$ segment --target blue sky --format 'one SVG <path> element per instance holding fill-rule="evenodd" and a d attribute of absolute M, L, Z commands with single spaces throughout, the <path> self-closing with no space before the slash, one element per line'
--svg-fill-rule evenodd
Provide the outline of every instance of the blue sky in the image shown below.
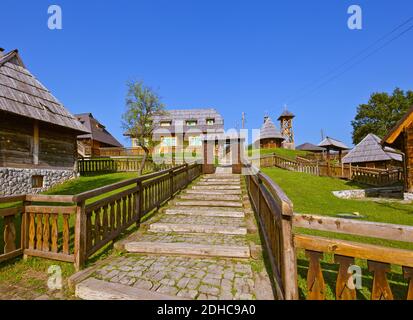
<path fill-rule="evenodd" d="M 313 92 L 311 85 L 303 94 L 301 90 L 396 27 L 413 15 L 413 2 L 409 0 L 311 0 L 244 0 L 147 0 L 87 1 L 1 0 L 0 23 L 0 46 L 8 50 L 18 48 L 26 65 L 72 113 L 91 112 L 123 143 L 128 144 L 122 135 L 121 121 L 128 79 L 139 79 L 158 90 L 167 108 L 214 107 L 223 114 L 227 129 L 240 123 L 242 111 L 247 114 L 247 128 L 259 128 L 266 112 L 275 120 L 282 111 L 284 103 L 289 103 L 289 109 L 296 114 L 295 129 L 297 143 L 308 142 L 319 143 L 321 128 L 328 135 L 351 144 L 351 123 L 358 105 L 367 101 L 372 92 L 383 91 L 391 92 L 394 88 L 413 89 L 413 30 L 404 35 L 339 77 Z M 50 4 L 59 4 L 63 11 L 63 30 L 50 31 L 47 27 L 47 9 Z M 357 3 L 363 10 L 363 30 L 350 30 L 347 26 L 347 7 Z"/>

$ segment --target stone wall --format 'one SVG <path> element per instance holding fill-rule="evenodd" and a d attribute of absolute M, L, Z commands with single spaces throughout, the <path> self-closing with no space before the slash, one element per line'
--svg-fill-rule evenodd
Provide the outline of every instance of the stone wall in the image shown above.
<path fill-rule="evenodd" d="M 46 191 L 52 187 L 65 181 L 76 177 L 76 173 L 72 170 L 39 169 L 30 169 L 8 168 L 4 168 L 0 167 L 0 195 L 33 194 L 35 194 Z M 33 181 L 32 180 L 33 176 L 39 176 L 43 177 L 43 183 L 41 188 L 33 188 L 32 185 Z"/>

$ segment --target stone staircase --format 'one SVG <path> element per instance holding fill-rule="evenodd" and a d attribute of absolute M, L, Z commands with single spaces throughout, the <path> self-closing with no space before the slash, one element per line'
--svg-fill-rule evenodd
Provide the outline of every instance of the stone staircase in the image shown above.
<path fill-rule="evenodd" d="M 244 211 L 241 196 L 241 184 L 239 175 L 215 175 L 206 175 L 190 189 L 182 192 L 170 205 L 159 219 L 149 225 L 147 232 L 152 235 L 152 243 L 147 241 L 145 236 L 141 237 L 130 238 L 118 244 L 117 247 L 133 253 L 164 253 L 184 255 L 209 256 L 217 257 L 250 258 L 250 250 L 244 239 L 247 233 Z M 210 188 L 230 187 L 230 190 L 215 190 Z M 211 243 L 210 239 L 215 239 L 216 244 Z M 171 237 L 162 237 L 167 233 Z"/>
<path fill-rule="evenodd" d="M 113 261 L 108 261 L 85 277 L 79 276 L 81 280 L 76 281 L 76 296 L 83 299 L 197 299 L 203 300 L 216 299 L 240 299 L 244 300 L 255 299 L 273 299 L 272 290 L 268 275 L 265 271 L 253 271 L 250 244 L 247 235 L 246 209 L 243 204 L 243 194 L 240 175 L 232 175 L 227 167 L 218 168 L 217 174 L 205 175 L 187 189 L 183 191 L 164 208 L 151 219 L 142 225 L 140 229 L 123 240 L 115 243 L 115 248 L 127 253 Z"/>

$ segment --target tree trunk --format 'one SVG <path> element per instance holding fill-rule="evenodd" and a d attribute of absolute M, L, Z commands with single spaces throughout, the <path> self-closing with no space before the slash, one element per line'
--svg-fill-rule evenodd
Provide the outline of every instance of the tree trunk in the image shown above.
<path fill-rule="evenodd" d="M 139 176 L 142 176 L 146 161 L 148 157 L 149 151 L 146 147 L 142 147 L 144 151 L 145 152 L 143 157 L 141 161 L 141 162 L 139 169 L 139 173 L 138 171 Z"/>

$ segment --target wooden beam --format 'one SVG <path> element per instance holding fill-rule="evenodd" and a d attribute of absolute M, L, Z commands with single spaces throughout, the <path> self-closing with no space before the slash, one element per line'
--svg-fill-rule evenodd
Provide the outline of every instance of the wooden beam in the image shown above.
<path fill-rule="evenodd" d="M 311 215 L 294 214 L 293 223 L 293 227 L 305 228 L 315 230 L 332 232 L 362 236 L 390 240 L 408 242 L 413 242 L 413 227 L 411 226 L 399 225 L 355 220 L 339 218 L 335 218 Z"/>
<path fill-rule="evenodd" d="M 329 239 L 321 237 L 304 235 L 294 235 L 294 241 L 297 248 L 299 248 L 314 251 L 334 254 L 385 263 L 408 267 L 413 267 L 413 251 L 373 245 L 352 242 L 333 239 Z"/>

